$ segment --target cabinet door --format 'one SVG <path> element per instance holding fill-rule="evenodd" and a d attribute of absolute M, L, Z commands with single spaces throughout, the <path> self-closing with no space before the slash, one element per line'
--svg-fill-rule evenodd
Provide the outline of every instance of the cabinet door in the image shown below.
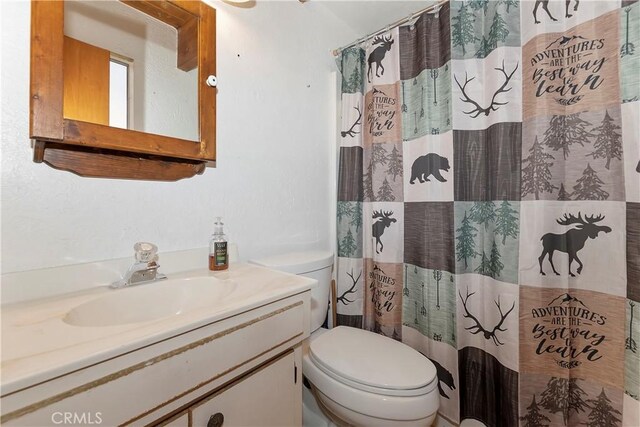
<path fill-rule="evenodd" d="M 290 351 L 281 357 L 231 384 L 192 409 L 192 426 L 207 427 L 259 426 L 263 427 L 272 426 L 277 427 L 301 425 L 301 382 L 299 378 L 300 374 L 296 369 L 294 352 Z"/>
<path fill-rule="evenodd" d="M 64 82 L 63 91 L 64 95 L 63 110 L 65 118 L 109 126 L 109 119 L 110 55 L 109 51 L 75 39 L 64 36 Z"/>

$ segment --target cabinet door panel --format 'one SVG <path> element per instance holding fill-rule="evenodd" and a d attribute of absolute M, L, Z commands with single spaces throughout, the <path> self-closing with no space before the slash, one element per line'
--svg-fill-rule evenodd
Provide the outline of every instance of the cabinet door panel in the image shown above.
<path fill-rule="evenodd" d="M 238 426 L 247 427 L 254 426 L 269 427 L 297 426 L 301 425 L 301 416 L 299 408 L 300 381 L 295 379 L 295 359 L 294 352 L 292 351 L 223 389 L 204 402 L 192 409 L 192 422 L 194 426 L 207 426 L 211 419 L 211 425 L 229 427 Z"/>
<path fill-rule="evenodd" d="M 64 97 L 63 112 L 65 118 L 109 126 L 110 51 L 106 50 L 69 37 L 64 36 Z"/>

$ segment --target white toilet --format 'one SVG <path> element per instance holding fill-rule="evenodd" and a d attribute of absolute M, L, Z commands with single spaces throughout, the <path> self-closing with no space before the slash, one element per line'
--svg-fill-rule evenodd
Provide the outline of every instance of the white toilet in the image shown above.
<path fill-rule="evenodd" d="M 298 274 L 318 280 L 319 286 L 312 290 L 311 315 L 311 336 L 305 346 L 303 360 L 303 373 L 310 384 L 318 405 L 329 418 L 339 425 L 366 426 L 430 426 L 435 419 L 439 404 L 438 380 L 435 367 L 427 358 L 408 346 L 389 338 L 364 330 L 342 326 L 328 330 L 321 327 L 327 314 L 333 257 L 330 252 L 296 252 L 250 261 L 255 264 L 294 274 Z M 304 413 L 305 425 L 312 417 Z M 305 410 L 314 405 L 306 404 Z"/>

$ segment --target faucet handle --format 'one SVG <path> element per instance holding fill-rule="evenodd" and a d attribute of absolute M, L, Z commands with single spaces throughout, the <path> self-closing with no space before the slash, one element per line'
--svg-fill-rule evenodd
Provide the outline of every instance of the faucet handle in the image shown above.
<path fill-rule="evenodd" d="M 135 253 L 135 257 L 136 261 L 140 262 L 149 263 L 156 262 L 158 259 L 157 253 L 158 249 L 156 245 L 146 242 L 137 242 L 134 246 Z"/>

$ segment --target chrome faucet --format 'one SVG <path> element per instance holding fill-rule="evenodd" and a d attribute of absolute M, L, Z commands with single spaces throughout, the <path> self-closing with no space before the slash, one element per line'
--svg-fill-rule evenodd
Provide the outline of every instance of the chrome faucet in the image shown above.
<path fill-rule="evenodd" d="M 158 263 L 157 246 L 151 243 L 143 242 L 139 242 L 134 245 L 136 263 L 132 265 L 121 280 L 114 282 L 109 286 L 112 288 L 120 288 L 145 283 L 153 282 L 167 278 L 167 276 L 158 272 L 159 265 Z"/>

